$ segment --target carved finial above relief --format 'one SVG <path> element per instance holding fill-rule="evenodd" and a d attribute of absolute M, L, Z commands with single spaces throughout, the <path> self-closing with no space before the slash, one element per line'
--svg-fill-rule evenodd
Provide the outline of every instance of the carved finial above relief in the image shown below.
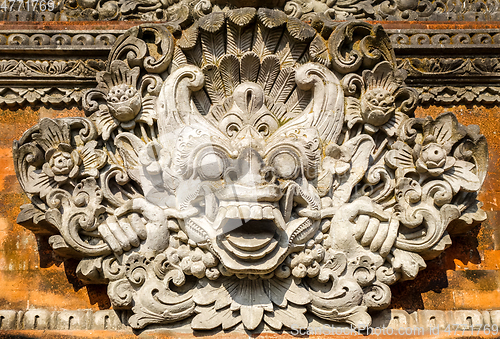
<path fill-rule="evenodd" d="M 81 259 L 76 273 L 86 283 L 106 284 L 113 308 L 130 310 L 129 324 L 137 329 L 153 324 L 170 324 L 189 317 L 192 330 L 244 328 L 250 331 L 264 325 L 273 330 L 307 327 L 311 313 L 324 320 L 363 326 L 371 323 L 370 310 L 386 309 L 391 300 L 390 284 L 413 278 L 426 266 L 425 260 L 436 257 L 451 244 L 450 234 L 463 233 L 486 218 L 476 197 L 486 174 L 488 145 L 476 126 L 462 126 L 452 114 L 444 114 L 435 119 L 419 119 L 412 116 L 417 104 L 417 92 L 405 86 L 406 73 L 397 69 L 388 37 L 379 26 L 355 22 L 311 26 L 278 10 L 243 8 L 208 14 L 179 31 L 171 25 L 147 24 L 131 29 L 116 41 L 105 70 L 97 75 L 98 86 L 84 95 L 85 118 L 43 119 L 13 145 L 18 178 L 33 204 L 23 206 L 17 222 L 50 235 L 50 243 L 57 254 Z"/>

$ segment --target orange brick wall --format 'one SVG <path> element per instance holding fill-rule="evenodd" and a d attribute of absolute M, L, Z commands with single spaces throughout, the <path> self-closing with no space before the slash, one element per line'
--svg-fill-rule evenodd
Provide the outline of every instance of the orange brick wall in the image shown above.
<path fill-rule="evenodd" d="M 14 169 L 12 155 L 12 144 L 14 140 L 19 139 L 24 131 L 35 124 L 43 117 L 55 118 L 67 116 L 81 116 L 82 112 L 78 109 L 64 110 L 40 109 L 36 110 L 29 108 L 20 110 L 0 110 L 0 287 L 0 309 L 9 309 L 46 308 L 50 310 L 89 308 L 94 309 L 109 308 L 109 304 L 104 287 L 91 286 L 87 287 L 82 286 L 74 275 L 75 262 L 64 264 L 59 260 L 52 257 L 50 248 L 44 239 L 37 239 L 34 234 L 16 223 L 19 206 L 29 201 L 18 184 Z"/>
<path fill-rule="evenodd" d="M 96 310 L 109 308 L 105 286 L 82 286 L 74 274 L 75 262 L 64 263 L 51 256 L 50 249 L 43 239 L 37 241 L 33 233 L 16 224 L 16 218 L 20 205 L 28 201 L 17 182 L 14 170 L 11 149 L 13 140 L 19 139 L 23 132 L 43 117 L 81 116 L 82 112 L 75 108 L 70 110 L 26 109 L 19 110 L 0 110 L 0 309 L 25 309 L 29 307 L 44 308 L 51 310 L 66 309 L 70 310 L 83 308 Z M 419 108 L 416 113 L 420 118 L 428 115 L 435 116 L 446 111 L 453 111 L 462 124 L 478 124 L 488 140 L 490 157 L 489 172 L 480 195 L 489 219 L 466 236 L 453 238 L 453 245 L 440 257 L 428 263 L 428 268 L 413 281 L 405 282 L 392 287 L 393 299 L 392 308 L 400 308 L 408 310 L 427 309 L 449 310 L 456 309 L 500 309 L 500 230 L 499 226 L 500 182 L 499 158 L 500 154 L 500 120 L 498 108 L 472 107 L 458 106 L 450 109 L 439 107 Z"/>

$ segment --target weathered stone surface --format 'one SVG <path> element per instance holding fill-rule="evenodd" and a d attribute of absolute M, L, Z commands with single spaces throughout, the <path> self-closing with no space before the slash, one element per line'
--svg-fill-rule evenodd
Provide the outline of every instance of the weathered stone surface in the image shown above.
<path fill-rule="evenodd" d="M 125 310 L 126 322 L 135 329 L 187 320 L 193 330 L 230 329 L 239 326 L 251 331 L 265 325 L 274 330 L 308 327 L 307 312 L 324 320 L 345 323 L 360 327 L 371 324 L 369 312 L 387 308 L 392 300 L 389 286 L 400 280 L 412 280 L 434 258 L 451 245 L 451 235 L 464 233 L 486 218 L 476 197 L 487 171 L 487 145 L 477 126 L 463 126 L 449 113 L 425 120 L 413 117 L 418 93 L 405 85 L 406 72 L 398 69 L 389 38 L 380 27 L 361 22 L 337 23 L 327 41 L 322 34 L 292 16 L 276 10 L 243 8 L 205 15 L 175 36 L 166 24 L 149 24 L 133 28 L 117 39 L 104 69 L 96 74 L 97 86 L 82 97 L 86 118 L 43 119 L 14 144 L 15 167 L 20 183 L 32 202 L 23 206 L 17 222 L 50 236 L 49 242 L 57 256 L 80 259 L 75 274 L 86 283 L 107 284 L 110 301 L 115 310 Z M 111 317 L 93 322 L 85 311 L 66 311 L 45 319 L 42 313 L 27 318 L 28 328 L 87 329 L 94 325 L 105 327 Z M 443 326 L 447 320 L 441 311 L 426 311 L 414 319 L 424 327 Z"/>
<path fill-rule="evenodd" d="M 117 36 L 125 32 L 124 28 L 132 27 L 135 23 L 126 21 L 112 22 L 99 22 L 99 29 L 88 30 L 89 23 L 70 23 L 46 22 L 4 23 L 0 28 L 0 51 L 13 56 L 8 59 L 0 61 L 0 106 L 15 107 L 42 104 L 51 107 L 81 104 L 81 96 L 86 89 L 96 87 L 95 74 L 103 69 L 105 60 Z M 438 104 L 445 105 L 463 103 L 492 104 L 500 102 L 499 87 L 494 85 L 498 78 L 499 31 L 494 25 L 486 23 L 457 23 L 450 27 L 437 24 L 409 24 L 405 22 L 383 22 L 389 36 L 397 58 L 397 66 L 408 73 L 407 85 L 418 90 L 421 104 Z M 334 22 L 320 21 L 312 26 L 327 40 L 335 26 Z M 18 60 L 17 56 L 22 55 L 24 51 L 30 55 L 35 54 L 27 60 Z M 82 52 L 92 58 L 81 59 Z M 180 34 L 179 28 L 171 28 Z M 29 85 L 24 79 L 29 78 Z"/>
<path fill-rule="evenodd" d="M 160 2 L 149 0 L 132 0 L 124 2 L 110 0 L 106 1 L 84 0 L 65 1 L 42 0 L 33 8 L 34 3 L 20 2 L 8 7 L 9 10 L 0 12 L 0 21 L 84 21 L 99 20 L 103 21 L 116 20 L 171 21 L 181 25 L 193 17 L 198 18 L 214 11 L 233 9 L 246 6 L 277 8 L 283 10 L 289 15 L 306 21 L 323 17 L 329 20 L 350 20 L 359 19 L 425 21 L 498 21 L 500 17 L 498 0 L 486 2 L 477 0 L 449 2 L 438 0 L 429 1 L 423 0 L 402 0 L 370 1 L 352 0 L 348 1 L 314 0 L 277 0 L 269 1 L 255 0 L 243 2 L 232 0 L 198 0 L 194 1 L 180 0 L 173 0 Z"/>

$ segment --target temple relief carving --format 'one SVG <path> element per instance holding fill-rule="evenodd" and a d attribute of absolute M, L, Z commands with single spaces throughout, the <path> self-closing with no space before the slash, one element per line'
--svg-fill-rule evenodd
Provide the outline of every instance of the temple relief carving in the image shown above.
<path fill-rule="evenodd" d="M 390 284 L 414 278 L 426 265 L 425 261 L 436 257 L 451 244 L 451 235 L 467 231 L 486 218 L 476 197 L 487 170 L 487 143 L 476 126 L 462 126 L 452 114 L 444 113 L 435 119 L 414 117 L 418 93 L 405 85 L 406 72 L 397 68 L 390 40 L 381 27 L 361 22 L 346 22 L 312 27 L 280 10 L 243 8 L 207 14 L 184 28 L 166 24 L 146 24 L 131 29 L 116 40 L 104 70 L 96 73 L 97 87 L 86 92 L 82 100 L 86 118 L 43 119 L 13 145 L 17 177 L 32 203 L 23 206 L 17 222 L 50 236 L 50 243 L 57 255 L 81 259 L 76 273 L 88 284 L 107 284 L 110 301 L 116 310 L 127 310 L 129 326 L 139 330 L 153 324 L 167 325 L 188 318 L 193 330 L 245 328 L 250 331 L 264 325 L 273 330 L 308 327 L 308 313 L 327 321 L 358 326 L 371 324 L 369 311 L 387 309 L 391 300 Z"/>
<path fill-rule="evenodd" d="M 163 1 L 151 0 L 129 0 L 125 1 L 107 0 L 43 0 L 37 1 L 27 0 L 9 4 L 5 3 L 0 7 L 0 20 L 5 21 L 116 21 L 120 20 L 135 21 L 167 21 L 179 24 L 189 24 L 193 18 L 197 19 L 210 13 L 230 10 L 250 5 L 257 7 L 275 8 L 283 10 L 286 14 L 305 21 L 316 20 L 320 17 L 332 20 L 354 20 L 358 19 L 402 21 L 498 21 L 500 17 L 498 0 L 489 1 L 475 0 L 471 1 L 459 0 L 452 2 L 440 0 L 389 0 L 373 1 L 351 0 L 280 0 L 268 1 L 256 0 L 249 3 L 233 0 L 167 0 Z"/>

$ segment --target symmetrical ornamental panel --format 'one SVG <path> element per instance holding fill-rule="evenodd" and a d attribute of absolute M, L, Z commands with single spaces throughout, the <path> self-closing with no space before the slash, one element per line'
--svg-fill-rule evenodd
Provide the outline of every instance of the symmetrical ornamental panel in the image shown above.
<path fill-rule="evenodd" d="M 56 254 L 81 259 L 76 273 L 86 283 L 105 284 L 114 309 L 129 310 L 128 324 L 137 330 L 152 324 L 170 324 L 189 318 L 192 330 L 244 328 L 252 331 L 263 324 L 274 330 L 308 327 L 308 312 L 326 321 L 362 325 L 371 324 L 369 311 L 385 309 L 391 302 L 390 284 L 414 278 L 429 260 L 437 256 L 451 244 L 451 235 L 466 231 L 486 218 L 476 197 L 486 174 L 488 145 L 476 126 L 462 126 L 452 114 L 442 114 L 437 119 L 413 117 L 419 94 L 405 85 L 406 73 L 398 68 L 390 40 L 381 27 L 361 22 L 317 21 L 311 26 L 280 10 L 243 8 L 208 13 L 182 28 L 172 24 L 145 24 L 132 29 L 116 39 L 104 71 L 96 73 L 97 86 L 83 94 L 84 118 L 43 119 L 13 145 L 17 177 L 32 203 L 23 206 L 17 222 L 50 236 L 49 241 Z M 121 5 L 134 8 L 132 0 Z"/>
<path fill-rule="evenodd" d="M 240 7 L 245 6 L 245 2 L 234 0 L 126 0 L 122 1 L 110 0 L 20 0 L 15 2 L 7 1 L 0 5 L 0 20 L 5 21 L 85 21 L 102 20 L 106 21 L 121 20 L 154 21 L 174 21 L 180 24 L 188 22 L 215 11 L 234 9 Z M 275 0 L 271 1 L 255 0 L 250 5 L 282 9 L 288 15 L 304 20 L 313 20 L 319 16 L 335 20 L 371 19 L 376 20 L 444 21 L 496 21 L 500 20 L 499 1 L 469 0 L 368 0 Z"/>

